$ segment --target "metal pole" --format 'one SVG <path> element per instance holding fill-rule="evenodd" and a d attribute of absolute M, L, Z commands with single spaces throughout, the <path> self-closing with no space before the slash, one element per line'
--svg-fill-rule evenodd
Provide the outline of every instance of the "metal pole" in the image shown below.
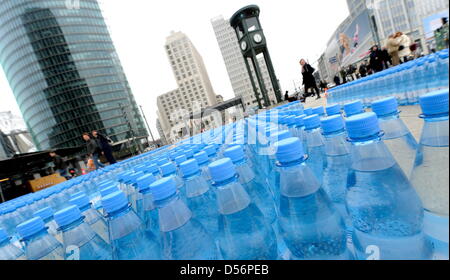
<path fill-rule="evenodd" d="M 257 100 L 259 109 L 262 109 L 261 99 L 260 99 L 257 87 L 256 88 L 255 82 L 253 79 L 253 73 L 251 70 L 250 66 L 248 62 L 248 58 L 244 56 L 244 59 L 246 66 L 250 81 L 251 81 L 251 84 L 254 91 L 255 96 Z"/>
<path fill-rule="evenodd" d="M 155 139 L 154 138 L 151 130 L 148 123 L 142 107 L 140 104 L 139 108 L 140 106 L 141 112 L 142 114 L 148 130 L 151 136 L 153 143 L 155 143 Z"/>

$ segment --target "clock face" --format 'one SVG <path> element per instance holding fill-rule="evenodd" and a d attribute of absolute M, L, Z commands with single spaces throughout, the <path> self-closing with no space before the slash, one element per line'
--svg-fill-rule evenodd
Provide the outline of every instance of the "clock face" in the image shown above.
<path fill-rule="evenodd" d="M 243 51 L 247 49 L 247 42 L 246 41 L 242 41 L 241 44 L 241 48 Z"/>
<path fill-rule="evenodd" d="M 255 34 L 253 38 L 256 43 L 261 43 L 262 41 L 262 36 L 259 34 Z"/>

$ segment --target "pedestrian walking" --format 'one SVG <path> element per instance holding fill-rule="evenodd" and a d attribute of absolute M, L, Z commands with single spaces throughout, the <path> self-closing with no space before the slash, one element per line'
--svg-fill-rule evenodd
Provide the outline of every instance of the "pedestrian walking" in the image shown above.
<path fill-rule="evenodd" d="M 96 169 L 103 168 L 105 165 L 100 162 L 99 161 L 99 157 L 102 153 L 101 148 L 100 148 L 95 140 L 90 137 L 92 136 L 88 133 L 83 133 L 83 138 L 86 143 L 87 153 L 88 155 L 93 161 Z"/>
<path fill-rule="evenodd" d="M 339 86 L 341 83 L 339 76 L 336 74 L 333 80 L 336 86 Z"/>
<path fill-rule="evenodd" d="M 321 98 L 319 89 L 318 89 L 315 78 L 314 78 L 313 74 L 315 71 L 315 69 L 303 59 L 300 59 L 300 64 L 302 68 L 303 83 L 304 87 L 305 95 L 307 94 L 308 90 L 311 89 L 313 90 L 313 96 L 316 95 L 316 99 L 320 99 Z M 306 100 L 306 95 L 305 97 Z"/>
<path fill-rule="evenodd" d="M 408 61 L 411 54 L 410 46 L 411 44 L 411 39 L 406 35 L 401 32 L 397 32 L 395 37 L 399 39 L 399 52 L 400 62 L 403 63 L 407 62 Z"/>
<path fill-rule="evenodd" d="M 400 64 L 400 60 L 399 53 L 400 42 L 399 38 L 397 38 L 396 39 L 395 34 L 389 36 L 386 46 L 388 54 L 391 56 L 393 66 L 396 66 Z"/>
<path fill-rule="evenodd" d="M 105 135 L 100 133 L 96 130 L 92 130 L 92 135 L 97 142 L 98 145 L 102 151 L 107 160 L 110 164 L 114 164 L 117 162 L 114 157 L 112 152 L 112 148 L 110 144 L 113 143 L 111 139 Z"/>
<path fill-rule="evenodd" d="M 384 69 L 388 69 L 392 63 L 392 59 L 388 52 L 386 47 L 382 48 L 381 51 L 382 58 Z"/>
<path fill-rule="evenodd" d="M 70 178 L 70 176 L 68 174 L 67 169 L 67 165 L 62 157 L 54 152 L 56 151 L 53 151 L 49 152 L 49 154 L 52 159 L 54 164 L 54 168 L 59 175 L 69 180 Z"/>
<path fill-rule="evenodd" d="M 363 61 L 359 67 L 359 69 L 358 70 L 361 77 L 366 77 L 367 75 L 367 69 L 366 62 Z"/>
<path fill-rule="evenodd" d="M 376 45 L 371 48 L 371 49 L 369 65 L 372 70 L 374 73 L 379 72 L 383 70 L 383 64 L 381 51 L 379 49 L 377 45 Z"/>

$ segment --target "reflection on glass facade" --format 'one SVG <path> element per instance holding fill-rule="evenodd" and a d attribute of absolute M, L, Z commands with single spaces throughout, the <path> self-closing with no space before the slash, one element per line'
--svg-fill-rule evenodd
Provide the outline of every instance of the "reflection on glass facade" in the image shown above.
<path fill-rule="evenodd" d="M 72 1 L 60 0 L 15 0 L 13 1 L 3 1 L 0 7 L 0 61 L 29 130 L 38 149 L 60 148 L 78 146 L 82 144 L 81 133 L 97 129 L 109 135 L 115 142 L 127 139 L 132 135 L 120 107 L 123 106 L 128 113 L 128 118 L 136 136 L 147 136 L 146 130 L 105 24 L 98 3 L 94 0 L 80 0 L 80 6 L 77 10 L 65 5 Z"/>

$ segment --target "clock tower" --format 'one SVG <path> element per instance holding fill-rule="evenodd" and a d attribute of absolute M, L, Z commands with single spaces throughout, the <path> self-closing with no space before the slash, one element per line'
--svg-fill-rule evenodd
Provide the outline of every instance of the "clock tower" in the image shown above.
<path fill-rule="evenodd" d="M 270 78 L 276 97 L 278 103 L 282 101 L 281 96 L 281 91 L 278 82 L 268 50 L 265 37 L 259 20 L 259 16 L 260 10 L 258 6 L 254 5 L 250 5 L 242 8 L 233 15 L 230 20 L 230 24 L 235 31 L 246 66 L 253 89 L 258 102 L 259 108 L 268 107 L 271 105 L 264 82 L 260 67 L 257 59 L 257 55 L 262 54 L 268 70 Z M 258 83 L 262 96 L 262 101 L 256 86 L 256 81 Z M 253 67 L 257 81 L 253 78 L 251 66 Z M 249 62 L 250 59 L 251 65 Z"/>

